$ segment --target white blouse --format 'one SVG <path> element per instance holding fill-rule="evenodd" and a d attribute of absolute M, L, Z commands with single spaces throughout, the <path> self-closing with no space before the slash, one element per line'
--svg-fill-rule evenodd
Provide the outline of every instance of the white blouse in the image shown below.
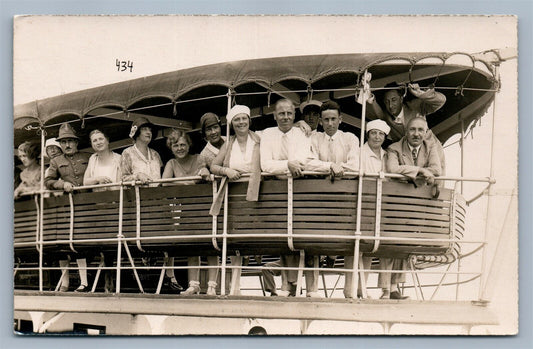
<path fill-rule="evenodd" d="M 233 141 L 229 163 L 229 168 L 236 170 L 242 173 L 248 173 L 252 172 L 252 159 L 254 144 L 255 142 L 248 135 L 247 139 L 245 152 L 243 153 L 241 149 L 237 140 Z"/>

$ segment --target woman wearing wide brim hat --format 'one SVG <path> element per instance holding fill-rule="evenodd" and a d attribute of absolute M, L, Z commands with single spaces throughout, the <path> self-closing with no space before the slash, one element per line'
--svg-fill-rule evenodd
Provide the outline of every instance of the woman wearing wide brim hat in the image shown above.
<path fill-rule="evenodd" d="M 135 144 L 124 150 L 121 157 L 122 179 L 125 181 L 139 181 L 144 184 L 161 178 L 161 169 L 163 165 L 159 154 L 154 150 L 148 147 L 153 137 L 153 133 L 156 132 L 155 127 L 146 117 L 140 117 L 135 119 L 130 130 L 129 136 L 134 140 Z"/>

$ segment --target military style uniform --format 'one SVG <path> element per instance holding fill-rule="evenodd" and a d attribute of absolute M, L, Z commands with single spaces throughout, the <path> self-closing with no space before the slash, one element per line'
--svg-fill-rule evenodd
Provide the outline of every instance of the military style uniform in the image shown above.
<path fill-rule="evenodd" d="M 76 186 L 82 186 L 84 175 L 88 165 L 88 161 L 91 154 L 83 152 L 78 152 L 73 155 L 61 155 L 54 158 L 50 161 L 50 166 L 47 171 L 47 174 L 45 178 L 45 184 L 47 188 L 52 190 L 56 189 L 63 190 L 64 182 L 69 182 Z"/>

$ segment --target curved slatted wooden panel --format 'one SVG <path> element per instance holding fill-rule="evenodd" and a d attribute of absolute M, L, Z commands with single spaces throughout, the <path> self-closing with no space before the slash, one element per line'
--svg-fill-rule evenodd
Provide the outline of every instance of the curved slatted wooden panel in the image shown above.
<path fill-rule="evenodd" d="M 154 240 L 140 242 L 145 250 L 168 250 L 183 254 L 209 254 L 218 253 L 212 246 L 212 218 L 208 213 L 212 202 L 212 184 L 205 183 L 193 185 L 178 185 L 140 189 L 141 237 L 158 238 Z M 314 178 L 294 180 L 292 224 L 294 247 L 316 254 L 353 254 L 354 240 L 316 238 L 312 235 L 354 236 L 356 227 L 358 179 L 331 180 Z M 440 239 L 462 236 L 466 211 L 464 201 L 453 204 L 452 190 L 442 189 L 438 198 L 432 198 L 432 188 L 426 186 L 415 188 L 413 184 L 389 181 L 383 182 L 379 230 L 382 237 Z M 228 254 L 238 250 L 244 254 L 277 254 L 290 252 L 287 243 L 287 180 L 264 180 L 261 185 L 259 202 L 246 202 L 247 183 L 229 183 L 228 226 Z M 74 194 L 74 227 L 73 244 L 76 249 L 116 249 L 116 242 L 79 242 L 83 239 L 116 238 L 118 231 L 119 191 L 91 193 L 87 192 Z M 69 240 L 70 209 L 68 195 L 44 199 L 44 241 Z M 376 256 L 382 255 L 402 257 L 411 254 L 444 254 L 452 248 L 452 244 L 446 242 L 385 240 L 380 242 Z M 28 200 L 15 203 L 15 242 L 35 241 L 36 220 L 34 201 Z M 361 208 L 361 232 L 363 236 L 374 236 L 376 219 L 376 201 L 377 181 L 369 179 L 364 181 Z M 124 190 L 123 221 L 123 233 L 126 238 L 136 238 L 136 207 L 135 190 Z M 217 219 L 218 245 L 222 246 L 223 209 Z M 68 244 L 44 246 L 49 251 L 70 251 Z M 362 252 L 370 252 L 374 244 L 372 240 L 362 239 L 361 247 Z M 247 237 L 230 237 L 236 234 L 259 234 L 281 234 L 285 236 Z M 207 235 L 189 240 L 175 240 L 168 238 L 182 235 Z M 15 248 L 18 252 L 35 249 L 36 248 Z M 455 213 L 451 218 L 452 205 Z M 132 240 L 129 246 L 136 246 Z"/>

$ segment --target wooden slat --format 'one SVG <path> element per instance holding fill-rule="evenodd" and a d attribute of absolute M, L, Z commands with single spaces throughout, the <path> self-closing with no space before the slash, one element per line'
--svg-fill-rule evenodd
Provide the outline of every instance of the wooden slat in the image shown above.
<path fill-rule="evenodd" d="M 398 211 L 405 211 L 409 212 L 413 211 L 420 212 L 425 212 L 439 214 L 448 215 L 449 211 L 446 207 L 442 208 L 438 208 L 421 206 L 411 205 L 398 204 L 394 204 L 382 203 L 382 210 L 384 216 L 390 212 L 393 214 Z"/>
<path fill-rule="evenodd" d="M 415 218 L 418 218 L 438 221 L 449 222 L 449 216 L 442 214 L 435 214 L 423 212 L 409 211 L 397 211 L 387 210 L 382 212 L 381 218 L 390 217 Z"/>
<path fill-rule="evenodd" d="M 417 227 L 426 227 L 430 226 L 437 227 L 441 227 L 449 229 L 449 222 L 437 221 L 422 219 L 395 218 L 382 218 L 381 221 L 382 224 L 398 224 L 410 226 L 413 226 L 414 230 Z"/>
<path fill-rule="evenodd" d="M 416 231 L 425 232 L 423 233 L 429 232 L 445 234 L 449 234 L 449 228 L 442 228 L 422 226 L 395 225 L 393 224 L 382 224 L 381 227 L 382 233 L 385 232 L 390 231 L 394 232 L 405 231 L 412 231 L 413 233 Z"/>
<path fill-rule="evenodd" d="M 436 200 L 426 199 L 422 199 L 410 198 L 408 199 L 400 197 L 383 196 L 382 201 L 384 203 L 398 203 L 408 205 L 418 205 L 432 207 L 442 207 L 449 208 L 450 204 L 449 202 L 445 202 Z"/>

